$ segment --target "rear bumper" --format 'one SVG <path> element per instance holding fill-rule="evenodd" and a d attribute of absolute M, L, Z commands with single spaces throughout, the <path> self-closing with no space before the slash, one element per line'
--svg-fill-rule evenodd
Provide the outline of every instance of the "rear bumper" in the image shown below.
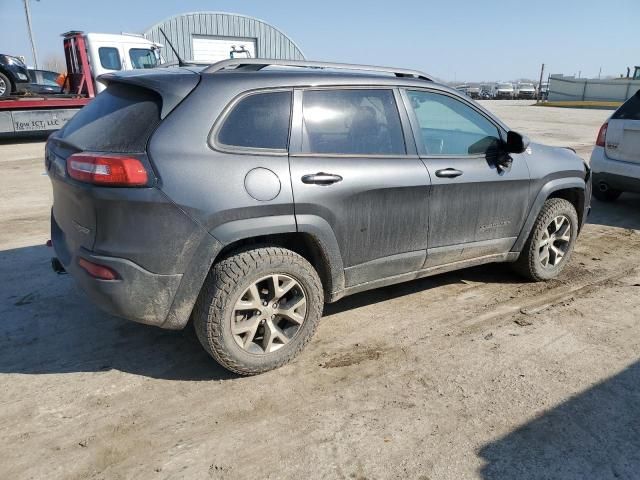
<path fill-rule="evenodd" d="M 182 274 L 161 275 L 153 273 L 126 259 L 99 255 L 81 247 L 74 251 L 68 247 L 64 233 L 59 227 L 52 216 L 52 236 L 53 246 L 58 259 L 80 287 L 99 308 L 113 315 L 140 323 L 158 326 L 163 326 L 167 318 L 182 279 Z M 120 278 L 116 280 L 100 280 L 89 275 L 78 263 L 80 258 L 108 267 L 116 271 Z"/>
<path fill-rule="evenodd" d="M 640 193 L 640 163 L 625 162 L 611 159 L 607 157 L 603 147 L 595 147 L 591 157 L 591 167 L 593 171 L 593 180 L 594 188 L 600 188 L 600 185 L 604 183 L 611 189 L 627 192 L 635 192 Z"/>

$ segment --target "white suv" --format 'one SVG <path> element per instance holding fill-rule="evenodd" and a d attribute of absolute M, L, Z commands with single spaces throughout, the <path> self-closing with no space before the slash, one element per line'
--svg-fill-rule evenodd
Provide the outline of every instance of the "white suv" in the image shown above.
<path fill-rule="evenodd" d="M 593 195 L 598 199 L 604 201 L 614 201 L 624 192 L 635 192 L 640 193 L 640 90 L 625 103 L 601 126 L 591 158 L 591 167 L 593 171 Z"/>

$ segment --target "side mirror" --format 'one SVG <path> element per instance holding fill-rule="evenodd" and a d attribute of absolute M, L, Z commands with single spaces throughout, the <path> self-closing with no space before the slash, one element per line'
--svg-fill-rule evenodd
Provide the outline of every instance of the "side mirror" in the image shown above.
<path fill-rule="evenodd" d="M 507 153 L 512 153 L 519 154 L 524 152 L 529 146 L 530 142 L 529 138 L 514 131 L 508 131 L 507 136 L 506 145 L 505 143 Z"/>

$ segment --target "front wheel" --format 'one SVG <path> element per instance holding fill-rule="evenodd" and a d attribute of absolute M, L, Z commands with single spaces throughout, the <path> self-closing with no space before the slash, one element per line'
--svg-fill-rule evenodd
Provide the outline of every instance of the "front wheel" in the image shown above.
<path fill-rule="evenodd" d="M 215 264 L 207 278 L 195 307 L 193 319 L 197 335 L 204 348 L 217 362 L 230 371 L 244 375 L 253 375 L 277 368 L 292 360 L 303 348 L 313 335 L 319 322 L 323 307 L 323 289 L 317 272 L 303 257 L 289 250 L 277 247 L 265 247 L 238 252 Z"/>
<path fill-rule="evenodd" d="M 553 198 L 546 201 L 535 223 L 528 239 L 518 259 L 514 265 L 516 271 L 534 281 L 544 281 L 552 279 L 558 276 L 569 260 L 574 247 L 578 232 L 578 217 L 574 206 L 567 199 Z"/>

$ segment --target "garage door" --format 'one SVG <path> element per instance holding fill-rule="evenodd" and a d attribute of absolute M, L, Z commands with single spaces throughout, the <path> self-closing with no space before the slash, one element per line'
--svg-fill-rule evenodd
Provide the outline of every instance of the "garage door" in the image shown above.
<path fill-rule="evenodd" d="M 222 60 L 231 58 L 231 52 L 239 52 L 234 54 L 234 58 L 255 58 L 256 46 L 256 40 L 243 38 L 223 38 L 207 36 L 193 36 L 192 42 L 193 50 L 193 60 L 199 62 L 207 62 L 212 63 Z M 242 49 L 249 53 L 241 53 Z"/>

